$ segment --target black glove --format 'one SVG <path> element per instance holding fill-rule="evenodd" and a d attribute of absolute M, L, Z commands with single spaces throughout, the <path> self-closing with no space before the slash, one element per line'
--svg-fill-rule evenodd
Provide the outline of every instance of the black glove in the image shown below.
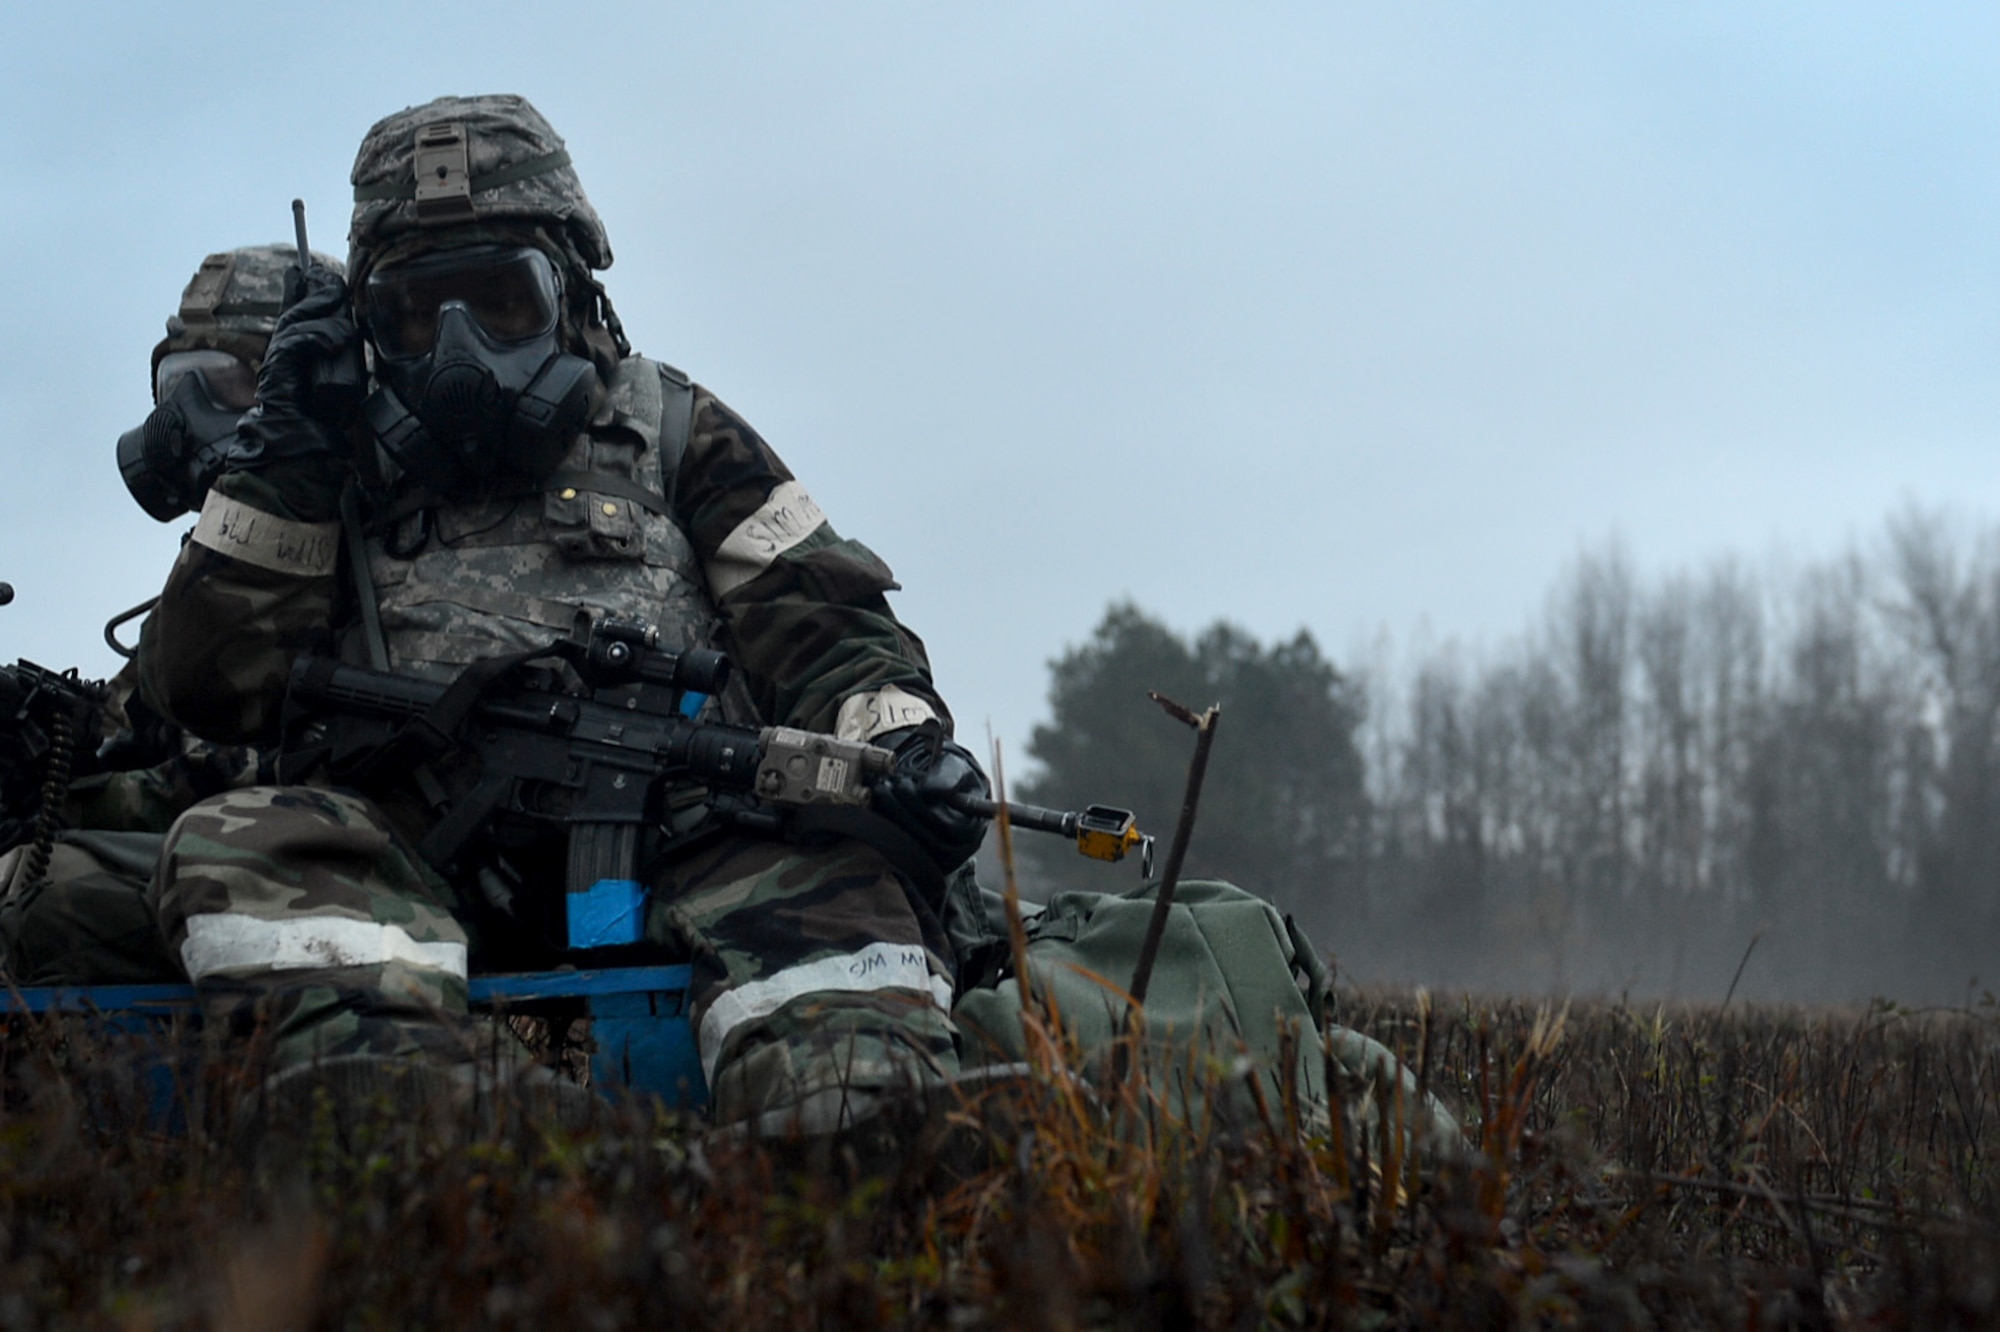
<path fill-rule="evenodd" d="M 320 420 L 313 414 L 315 374 L 359 347 L 359 331 L 349 312 L 348 287 L 341 275 L 317 263 L 302 272 L 295 266 L 286 273 L 285 288 L 288 305 L 276 322 L 258 374 L 256 407 L 243 418 L 229 466 L 238 467 L 290 458 L 338 455 L 342 450 L 341 423 Z"/>
<path fill-rule="evenodd" d="M 914 839 L 942 873 L 947 875 L 973 856 L 984 838 L 988 820 L 953 808 L 947 801 L 953 794 L 990 798 L 990 783 L 968 750 L 944 736 L 941 726 L 934 719 L 916 727 L 897 729 L 877 737 L 871 742 L 894 752 L 896 766 L 874 786 L 871 807 Z"/>

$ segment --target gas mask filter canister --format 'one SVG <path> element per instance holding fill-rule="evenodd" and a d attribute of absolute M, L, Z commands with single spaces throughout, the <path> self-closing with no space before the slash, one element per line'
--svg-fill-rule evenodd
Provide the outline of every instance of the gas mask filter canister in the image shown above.
<path fill-rule="evenodd" d="M 227 445 L 233 438 L 241 416 L 255 403 L 255 375 L 248 364 L 230 353 L 212 348 L 170 353 L 161 358 L 155 376 L 155 407 L 143 423 L 119 437 L 116 452 L 121 475 L 134 498 L 156 521 L 167 522 L 198 507 L 219 469 Z"/>

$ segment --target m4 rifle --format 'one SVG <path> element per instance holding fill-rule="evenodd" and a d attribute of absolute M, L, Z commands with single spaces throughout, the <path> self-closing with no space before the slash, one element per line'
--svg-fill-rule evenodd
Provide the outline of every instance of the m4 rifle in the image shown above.
<path fill-rule="evenodd" d="M 477 662 L 449 684 L 304 656 L 290 675 L 279 780 L 291 783 L 314 775 L 368 792 L 396 782 L 424 786 L 437 818 L 416 848 L 433 866 L 451 868 L 478 834 L 499 819 L 557 826 L 567 831 L 566 916 L 572 949 L 638 941 L 645 895 L 638 867 L 648 830 L 665 825 L 668 788 L 707 787 L 711 811 L 732 824 L 775 835 L 809 829 L 863 830 L 873 787 L 894 768 L 892 751 L 864 742 L 782 726 L 754 728 L 696 719 L 704 702 L 727 686 L 731 663 L 716 650 L 665 651 L 648 625 L 606 617 L 584 635 L 532 653 Z M 1132 846 L 1151 848 L 1126 811 L 1095 806 L 1079 814 L 1007 805 L 1010 823 L 1072 836 L 1085 854 L 1117 860 Z M 475 775 L 462 795 L 448 796 L 431 768 L 435 761 L 464 754 L 476 759 Z M 1002 807 L 978 800 L 960 806 L 979 817 L 996 817 Z"/>

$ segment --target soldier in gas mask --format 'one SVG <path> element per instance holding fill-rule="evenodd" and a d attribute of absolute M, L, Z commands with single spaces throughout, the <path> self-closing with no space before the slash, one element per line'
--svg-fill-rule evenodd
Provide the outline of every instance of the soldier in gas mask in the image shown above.
<path fill-rule="evenodd" d="M 46 848 L 0 841 L 0 970 L 20 985 L 159 982 L 179 979 L 179 969 L 162 941 L 146 894 L 165 834 L 175 817 L 202 798 L 257 782 L 260 756 L 246 747 L 205 743 L 160 722 L 134 696 L 137 674 L 128 668 L 112 681 L 96 733 L 82 737 L 73 768 L 82 775 L 70 785 Z M 162 523 L 198 508 L 244 413 L 254 404 L 256 376 L 281 307 L 285 272 L 297 259 L 294 248 L 268 244 L 210 254 L 191 277 L 150 359 L 153 410 L 117 442 L 117 463 L 136 502 Z M 6 809 L 0 822 L 26 838 L 33 827 L 33 809 Z M 337 260 L 318 255 L 316 261 L 338 272 Z"/>
<path fill-rule="evenodd" d="M 143 423 L 121 436 L 116 446 L 119 469 L 136 502 L 158 521 L 167 522 L 200 507 L 209 483 L 222 470 L 225 451 L 232 446 L 240 417 L 254 405 L 257 377 L 276 318 L 282 311 L 286 270 L 296 264 L 296 250 L 286 245 L 251 246 L 207 256 L 191 279 L 152 356 L 153 410 Z M 341 266 L 328 256 L 314 255 L 315 263 L 338 274 Z"/>
<path fill-rule="evenodd" d="M 379 121 L 356 157 L 348 284 L 323 265 L 304 274 L 304 296 L 281 320 L 257 380 L 256 405 L 238 429 L 141 644 L 146 696 L 169 717 L 219 742 L 269 741 L 293 659 L 310 650 L 442 682 L 474 662 L 539 648 L 571 631 L 580 612 L 645 619 L 671 648 L 722 647 L 736 662 L 737 682 L 708 715 L 871 739 L 899 756 L 875 803 L 900 834 L 890 846 L 839 836 L 802 846 L 705 825 L 699 790 L 672 794 L 649 842 L 645 936 L 693 961 L 693 1022 L 717 1120 L 834 1131 L 956 1072 L 951 952 L 937 920 L 942 878 L 972 855 L 985 828 L 937 797 L 986 789 L 970 755 L 937 737 L 951 725 L 919 640 L 889 610 L 890 572 L 867 547 L 838 535 L 802 486 L 748 423 L 673 368 L 633 355 L 597 273 L 613 253 L 558 136 L 523 98 L 444 98 Z M 252 788 L 196 805 L 172 829 L 155 888 L 168 943 L 219 1018 L 253 1005 L 277 1040 L 268 1087 L 463 1086 L 484 1052 L 465 1016 L 468 957 L 532 954 L 535 929 L 523 904 L 561 885 L 561 846 L 495 841 L 475 885 L 461 867 L 448 879 L 413 850 L 437 808 L 416 781 L 360 794 L 315 785 Z M 314 365 L 364 339 L 374 388 L 354 423 L 330 422 L 310 401 Z"/>

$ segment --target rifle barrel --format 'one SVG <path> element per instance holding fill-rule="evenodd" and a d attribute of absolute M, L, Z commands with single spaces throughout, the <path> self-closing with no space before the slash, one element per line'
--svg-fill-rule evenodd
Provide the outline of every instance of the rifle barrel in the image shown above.
<path fill-rule="evenodd" d="M 1004 807 L 1008 823 L 1013 826 L 1074 837 L 1077 830 L 1079 815 L 1073 811 L 1061 811 L 1039 806 L 1009 802 Z M 999 816 L 1002 806 L 997 802 L 968 794 L 956 793 L 948 800 L 952 807 L 964 813 L 991 820 Z"/>

